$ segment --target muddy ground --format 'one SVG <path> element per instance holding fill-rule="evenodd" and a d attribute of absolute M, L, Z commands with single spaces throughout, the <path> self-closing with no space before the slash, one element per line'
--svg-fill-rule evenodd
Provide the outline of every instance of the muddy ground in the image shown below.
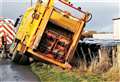
<path fill-rule="evenodd" d="M 0 82 L 39 82 L 37 77 L 32 73 L 30 67 L 29 66 L 17 65 L 11 62 L 10 59 L 3 59 L 1 60 L 0 58 Z"/>

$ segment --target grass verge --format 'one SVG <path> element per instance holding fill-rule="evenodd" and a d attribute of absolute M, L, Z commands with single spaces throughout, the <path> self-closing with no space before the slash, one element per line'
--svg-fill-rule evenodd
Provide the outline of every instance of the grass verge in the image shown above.
<path fill-rule="evenodd" d="M 33 63 L 32 65 L 31 63 L 31 68 L 34 73 L 38 76 L 41 82 L 104 82 L 104 78 L 103 80 L 102 75 L 98 74 L 86 73 L 81 73 L 80 75 L 79 71 L 75 70 L 75 69 L 71 71 L 61 69 L 58 67 L 50 65 L 38 63 Z"/>

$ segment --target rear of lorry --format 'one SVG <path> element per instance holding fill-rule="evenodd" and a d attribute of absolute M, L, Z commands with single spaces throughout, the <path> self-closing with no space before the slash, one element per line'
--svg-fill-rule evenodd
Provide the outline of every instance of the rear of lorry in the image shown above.
<path fill-rule="evenodd" d="M 66 2 L 59 0 L 43 0 L 45 1 L 38 0 L 36 4 L 25 12 L 19 27 L 18 31 L 17 31 L 15 40 L 14 45 L 15 45 L 12 52 L 13 53 L 12 60 L 17 63 L 22 64 L 26 63 L 24 62 L 29 62 L 29 57 L 36 58 L 40 60 L 55 64 L 63 68 L 71 68 L 71 66 L 69 63 L 71 60 L 73 56 L 80 38 L 81 36 L 81 32 L 82 32 L 85 25 L 90 19 L 90 13 L 85 12 L 80 9 L 81 8 L 76 8 L 72 5 Z M 62 9 L 63 8 L 59 6 L 61 5 L 56 5 L 54 4 L 58 3 L 65 7 Z M 72 14 L 73 11 L 77 13 L 77 16 L 76 14 Z M 70 11 L 68 10 L 72 10 L 72 12 Z M 27 54 L 25 53 L 29 53 L 29 55 Z"/>

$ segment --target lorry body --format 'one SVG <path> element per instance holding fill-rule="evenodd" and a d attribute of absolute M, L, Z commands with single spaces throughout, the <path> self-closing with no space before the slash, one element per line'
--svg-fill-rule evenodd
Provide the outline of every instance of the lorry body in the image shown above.
<path fill-rule="evenodd" d="M 15 35 L 14 28 L 14 21 L 13 20 L 8 18 L 0 17 L 0 52 L 3 51 L 3 47 L 8 51 L 9 48 L 12 43 L 13 40 Z"/>
<path fill-rule="evenodd" d="M 19 63 L 27 61 L 29 56 L 25 54 L 26 52 L 30 53 L 30 57 L 32 57 L 52 63 L 59 66 L 63 68 L 70 68 L 70 64 L 69 63 L 71 60 L 73 56 L 80 38 L 81 34 L 86 23 L 89 19 L 90 18 L 90 14 L 86 12 L 82 11 L 79 7 L 78 9 L 74 7 L 70 4 L 61 0 L 58 0 L 58 2 L 74 10 L 75 11 L 79 12 L 81 17 L 78 17 L 74 16 L 66 10 L 63 10 L 58 8 L 54 6 L 54 4 L 56 0 L 49 0 L 41 1 L 43 0 L 38 0 L 36 4 L 32 7 L 27 10 L 24 14 L 22 18 L 22 20 L 17 31 L 15 40 L 14 45 L 15 45 L 12 51 L 13 54 L 12 59 L 15 62 Z"/>

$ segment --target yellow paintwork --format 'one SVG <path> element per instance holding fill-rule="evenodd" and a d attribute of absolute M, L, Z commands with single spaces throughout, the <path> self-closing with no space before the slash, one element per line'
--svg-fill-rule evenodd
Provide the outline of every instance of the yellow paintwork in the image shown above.
<path fill-rule="evenodd" d="M 32 7 L 27 10 L 24 15 L 22 21 L 20 25 L 17 33 L 16 36 L 17 39 L 21 40 L 22 43 L 24 40 L 24 44 L 28 47 L 29 47 L 33 44 L 32 43 L 34 44 L 34 46 L 37 42 L 33 43 L 32 41 L 33 41 L 33 39 L 37 37 L 38 33 L 42 38 L 42 35 L 44 31 L 45 25 L 46 27 L 47 21 L 48 20 L 66 29 L 72 31 L 70 32 L 75 32 L 77 31 L 79 27 L 76 26 L 78 25 L 80 21 L 78 21 L 68 18 L 65 17 L 59 12 L 54 9 L 53 11 L 51 10 L 52 11 L 47 12 L 48 9 L 52 8 L 50 9 L 54 8 L 53 7 L 54 0 L 50 0 L 50 2 L 48 6 L 50 8 L 46 9 L 46 6 L 45 5 L 41 5 L 41 4 L 37 2 L 35 7 Z M 36 9 L 38 14 L 40 15 L 39 18 L 40 19 L 35 20 L 37 19 L 33 19 L 32 14 L 33 14 L 35 9 Z M 51 15 L 50 18 L 48 16 L 47 18 L 45 17 L 49 14 Z M 36 32 L 37 32 L 37 35 L 35 36 L 34 36 Z M 45 13 L 46 15 L 44 18 Z M 39 31 L 39 32 L 36 31 L 40 30 Z M 46 21 L 42 21 L 45 20 L 46 20 Z M 44 25 L 44 28 L 43 27 Z M 41 29 L 38 29 L 39 28 Z"/>
<path fill-rule="evenodd" d="M 29 8 L 26 13 L 26 11 L 23 17 L 20 25 L 18 31 L 17 30 L 16 37 L 18 39 L 22 41 L 22 39 L 24 35 L 26 32 L 27 29 L 26 29 L 27 27 L 26 27 L 26 23 L 29 22 L 29 20 L 31 20 L 32 18 L 30 15 L 31 13 L 33 13 L 33 8 Z M 28 20 L 28 19 L 30 19 Z M 25 29 L 23 30 L 23 29 Z"/>
<path fill-rule="evenodd" d="M 77 23 L 78 25 L 80 21 L 72 20 L 74 19 L 67 18 L 60 13 L 58 11 L 54 10 L 50 18 L 50 21 L 68 30 L 72 32 L 76 32 L 76 30 L 80 27 L 76 27 L 77 25 Z"/>
<path fill-rule="evenodd" d="M 47 12 L 45 13 L 42 21 L 41 22 L 39 27 L 38 28 L 37 32 L 35 36 L 35 41 L 31 42 L 32 44 L 33 42 L 32 49 L 34 49 L 38 46 L 39 42 L 41 39 L 47 24 L 53 11 L 53 7 L 51 7 L 45 11 Z"/>
<path fill-rule="evenodd" d="M 44 14 L 45 14 L 46 8 L 46 6 L 36 3 L 38 4 L 35 6 L 35 8 L 29 8 L 25 13 L 23 17 L 22 21 L 20 25 L 17 33 L 16 36 L 17 39 L 21 40 L 22 43 L 24 39 L 25 42 L 24 43 L 29 47 L 34 34 L 35 34 L 36 31 L 39 26 L 40 23 L 42 19 Z M 33 19 L 32 14 L 33 14 L 35 9 L 36 9 L 37 12 L 35 12 L 39 14 L 39 19 Z M 51 6 L 52 8 L 53 4 L 53 0 L 50 0 L 50 3 L 48 4 L 52 4 L 47 6 Z"/>
<path fill-rule="evenodd" d="M 17 50 L 23 52 L 27 51 L 34 55 L 35 56 L 39 57 L 40 58 L 55 64 L 61 66 L 61 67 L 65 67 L 65 64 L 63 64 L 58 61 L 44 57 L 45 56 L 40 56 L 39 53 L 32 51 L 32 50 L 37 48 L 37 46 L 38 46 L 43 34 L 45 29 L 48 22 L 49 21 L 59 26 L 72 32 L 73 34 L 70 47 L 66 55 L 65 61 L 69 61 L 72 57 L 73 56 L 78 43 L 81 35 L 81 33 L 86 22 L 89 17 L 90 16 L 86 13 L 84 13 L 83 20 L 78 19 L 73 17 L 70 15 L 67 16 L 67 18 L 64 14 L 63 16 L 63 11 L 60 11 L 53 7 L 54 1 L 55 0 L 49 0 L 48 4 L 47 5 L 39 3 L 38 1 L 35 6 L 36 7 L 32 7 L 27 10 L 24 14 L 22 21 L 19 27 L 18 31 L 16 35 L 16 38 L 20 40 L 20 41 L 17 47 Z M 22 47 L 23 45 L 27 47 Z M 21 48 L 26 48 L 24 49 Z"/>

